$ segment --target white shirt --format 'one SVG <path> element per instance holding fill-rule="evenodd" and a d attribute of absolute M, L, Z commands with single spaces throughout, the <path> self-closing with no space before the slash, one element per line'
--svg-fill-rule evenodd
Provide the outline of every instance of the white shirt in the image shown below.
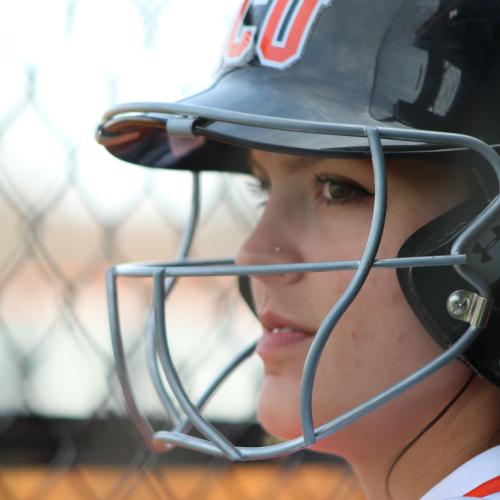
<path fill-rule="evenodd" d="M 421 500 L 458 500 L 466 498 L 481 498 L 489 500 L 500 500 L 500 492 L 496 492 L 482 497 L 464 497 L 467 493 L 472 491 L 482 484 L 500 476 L 500 445 L 484 452 L 465 463 L 441 481 L 422 497 Z"/>

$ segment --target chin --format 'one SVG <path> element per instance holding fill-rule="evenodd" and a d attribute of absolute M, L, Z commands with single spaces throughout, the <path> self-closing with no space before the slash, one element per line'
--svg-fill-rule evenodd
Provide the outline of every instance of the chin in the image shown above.
<path fill-rule="evenodd" d="M 260 392 L 257 415 L 259 422 L 266 432 L 277 438 L 284 440 L 294 439 L 302 435 L 302 431 L 300 415 L 300 384 L 291 382 L 286 376 L 266 375 Z M 351 447 L 357 447 L 357 438 L 353 434 L 353 429 L 358 425 L 352 424 L 314 445 L 311 449 L 318 452 L 346 457 L 351 454 Z M 320 425 L 334 417 L 325 415 L 329 412 L 325 409 L 325 413 L 316 425 Z"/>
<path fill-rule="evenodd" d="M 262 427 L 270 434 L 278 438 L 286 440 L 296 438 L 302 434 L 300 421 L 299 402 L 300 398 L 296 383 L 292 388 L 281 379 L 283 377 L 266 376 L 260 391 L 257 414 L 258 420 Z"/>

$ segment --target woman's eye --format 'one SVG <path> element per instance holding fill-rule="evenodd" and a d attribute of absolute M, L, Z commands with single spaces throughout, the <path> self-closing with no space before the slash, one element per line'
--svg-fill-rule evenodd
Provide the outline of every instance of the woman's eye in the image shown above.
<path fill-rule="evenodd" d="M 319 198 L 326 203 L 339 203 L 346 202 L 356 197 L 363 196 L 370 194 L 362 188 L 349 182 L 318 176 L 316 180 L 320 183 L 321 189 L 319 194 Z"/>
<path fill-rule="evenodd" d="M 328 181 L 324 183 L 322 196 L 328 200 L 333 200 L 344 199 L 350 197 L 353 193 L 351 186 L 331 181 Z"/>
<path fill-rule="evenodd" d="M 248 188 L 253 195 L 258 199 L 259 205 L 263 205 L 268 201 L 269 195 L 270 187 L 269 183 L 257 178 L 247 183 Z"/>

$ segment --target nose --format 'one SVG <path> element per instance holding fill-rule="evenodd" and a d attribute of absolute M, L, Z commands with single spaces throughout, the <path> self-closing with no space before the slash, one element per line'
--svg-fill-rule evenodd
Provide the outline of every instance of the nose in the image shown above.
<path fill-rule="evenodd" d="M 236 265 L 251 265 L 282 264 L 304 262 L 300 248 L 300 240 L 296 239 L 300 236 L 294 228 L 293 215 L 281 213 L 268 206 L 256 227 L 241 247 L 236 258 Z M 270 285 L 290 285 L 301 280 L 303 273 L 291 273 L 275 274 L 277 275 L 256 275 L 252 278 Z"/>

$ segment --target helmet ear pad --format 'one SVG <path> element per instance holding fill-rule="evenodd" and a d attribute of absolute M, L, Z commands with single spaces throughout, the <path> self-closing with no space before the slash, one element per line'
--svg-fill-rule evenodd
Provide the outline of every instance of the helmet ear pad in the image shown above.
<path fill-rule="evenodd" d="M 450 316 L 447 310 L 447 300 L 451 293 L 459 289 L 471 290 L 471 285 L 460 276 L 451 265 L 441 267 L 428 267 L 398 268 L 397 273 L 400 284 L 406 299 L 419 320 L 428 332 L 443 349 L 448 348 L 464 334 L 469 325 Z M 484 208 L 484 199 L 480 202 L 477 198 L 466 201 L 425 225 L 408 238 L 399 251 L 398 257 L 410 257 L 440 255 L 446 255 L 450 253 L 453 242 L 474 217 Z M 500 314 L 493 312 L 487 328 L 482 331 L 474 342 L 461 357 L 464 362 L 479 374 L 500 387 L 500 334 Z M 498 288 L 497 282 L 493 288 Z"/>

